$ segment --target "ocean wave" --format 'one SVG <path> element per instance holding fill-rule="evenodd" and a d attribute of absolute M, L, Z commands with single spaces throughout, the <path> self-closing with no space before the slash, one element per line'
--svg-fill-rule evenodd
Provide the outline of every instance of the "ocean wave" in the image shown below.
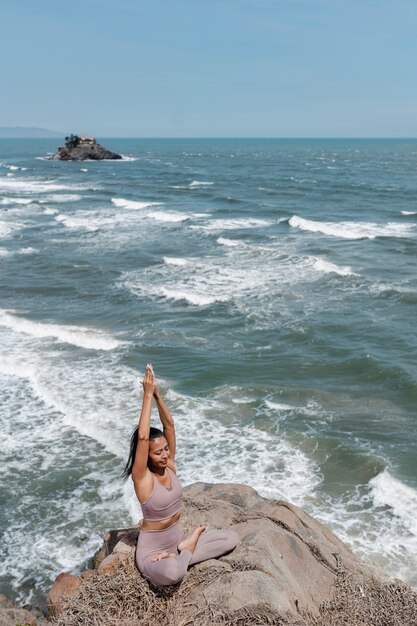
<path fill-rule="evenodd" d="M 413 215 L 417 215 L 417 211 L 410 211 L 405 210 L 401 211 L 401 214 L 407 216 Z"/>
<path fill-rule="evenodd" d="M 36 202 L 31 198 L 24 198 L 16 197 L 14 198 L 10 197 L 6 197 L 8 198 L 3 198 L 0 200 L 0 204 L 3 205 L 28 205 L 34 202 Z"/>
<path fill-rule="evenodd" d="M 325 273 L 335 273 L 341 276 L 358 276 L 352 270 L 349 266 L 339 266 L 323 259 L 319 258 L 312 257 L 313 267 L 318 271 Z"/>
<path fill-rule="evenodd" d="M 298 448 L 293 447 L 282 434 L 274 433 L 274 426 L 268 431 L 257 428 L 249 419 L 244 420 L 240 414 L 236 416 L 236 404 L 233 400 L 242 398 L 246 390 L 229 387 L 215 389 L 211 397 L 192 397 L 170 390 L 166 396 L 176 416 L 178 436 L 178 460 L 179 470 L 187 483 L 195 481 L 195 475 L 205 482 L 236 482 L 236 476 L 242 482 L 249 484 L 266 497 L 286 497 L 301 505 L 321 480 L 317 466 Z M 194 453 L 189 463 L 186 451 L 192 448 Z M 224 421 L 217 419 L 216 415 L 228 416 Z M 224 463 L 226 458 L 233 458 L 233 464 Z M 263 458 L 263 463 L 259 464 L 259 458 Z M 190 421 L 190 414 L 195 417 Z"/>
<path fill-rule="evenodd" d="M 409 237 L 415 227 L 412 225 L 406 225 L 401 223 L 391 222 L 385 224 L 381 224 L 365 222 L 325 222 L 308 220 L 295 215 L 289 219 L 289 223 L 292 227 L 311 232 L 318 232 L 325 235 L 354 240 L 367 238 L 372 239 L 379 237 Z"/>
<path fill-rule="evenodd" d="M 79 189 L 79 187 L 75 185 L 70 185 L 54 182 L 56 181 L 42 181 L 42 182 L 34 180 L 7 180 L 0 178 L 0 188 L 6 191 L 17 192 L 17 193 L 22 192 L 43 193 L 53 191 Z"/>
<path fill-rule="evenodd" d="M 297 297 L 295 293 L 299 285 L 321 280 L 321 274 L 331 272 L 344 277 L 354 275 L 350 268 L 342 267 L 315 257 L 283 254 L 282 249 L 277 248 L 273 240 L 269 246 L 252 244 L 231 240 L 219 238 L 224 247 L 224 254 L 202 257 L 188 257 L 186 263 L 179 261 L 171 262 L 164 259 L 164 264 L 141 272 L 139 276 L 136 271 L 126 272 L 119 280 L 118 285 L 141 297 L 160 299 L 161 295 L 167 299 L 195 306 L 206 306 L 217 303 L 233 302 L 233 306 L 243 315 L 250 316 L 253 321 L 269 326 L 277 316 L 278 311 L 286 311 L 288 307 L 287 299 L 282 294 L 290 293 Z M 175 275 L 172 267 L 175 263 Z"/>
<path fill-rule="evenodd" d="M 229 300 L 229 296 L 225 294 L 223 295 L 204 295 L 193 292 L 182 291 L 177 289 L 176 290 L 162 287 L 160 291 L 163 296 L 169 299 L 180 301 L 185 301 L 191 305 L 200 306 L 207 306 L 219 302 L 225 302 Z"/>
<path fill-rule="evenodd" d="M 198 230 L 209 231 L 230 230 L 239 229 L 256 228 L 273 224 L 271 220 L 252 218 L 245 218 L 225 219 L 217 218 L 209 221 L 205 224 L 189 226 L 191 229 Z"/>
<path fill-rule="evenodd" d="M 217 242 L 221 245 L 228 247 L 238 247 L 242 245 L 246 245 L 242 241 L 238 240 L 232 240 L 227 238 L 221 237 L 217 238 Z"/>
<path fill-rule="evenodd" d="M 27 169 L 26 167 L 22 167 L 18 166 L 12 164 L 0 163 L 0 166 L 10 170 L 13 171 L 26 171 Z"/>
<path fill-rule="evenodd" d="M 142 202 L 129 200 L 122 198 L 112 198 L 111 201 L 114 205 L 120 208 L 133 209 L 143 209 L 148 207 L 157 206 L 161 205 L 163 203 L 157 202 L 146 202 L 148 201 Z"/>
<path fill-rule="evenodd" d="M 0 325 L 5 326 L 19 332 L 24 333 L 39 338 L 51 338 L 64 343 L 68 343 L 78 347 L 95 350 L 113 350 L 122 345 L 122 342 L 110 337 L 106 336 L 103 332 L 89 328 L 69 325 L 60 325 L 51 323 L 37 322 L 16 315 L 14 311 L 0 310 Z"/>
<path fill-rule="evenodd" d="M 204 181 L 193 180 L 189 185 L 190 190 L 191 189 L 194 188 L 210 186 L 214 185 L 214 182 Z"/>
<path fill-rule="evenodd" d="M 386 468 L 385 470 L 370 480 L 371 493 L 375 506 L 379 507 L 384 506 L 390 507 L 394 515 L 401 519 L 402 522 L 414 536 L 416 540 L 416 555 L 417 553 L 417 490 L 411 488 L 392 476 Z"/>
<path fill-rule="evenodd" d="M 296 407 L 283 403 L 279 403 L 268 400 L 265 400 L 265 404 L 269 410 L 270 409 L 271 409 L 275 411 L 287 411 L 294 410 Z"/>
<path fill-rule="evenodd" d="M 149 217 L 157 221 L 175 223 L 185 221 L 189 219 L 189 215 L 182 213 L 178 212 L 158 211 L 148 213 L 148 217 Z"/>
<path fill-rule="evenodd" d="M 163 257 L 164 263 L 168 265 L 181 266 L 187 265 L 188 264 L 188 260 L 183 258 L 173 257 Z"/>
<path fill-rule="evenodd" d="M 401 578 L 413 585 L 417 585 L 417 491 L 393 477 L 389 470 L 385 469 L 367 483 L 356 487 L 353 492 L 347 494 L 340 500 L 329 498 L 312 512 L 331 527 L 333 531 L 361 557 L 374 560 L 384 567 L 393 576 Z"/>
<path fill-rule="evenodd" d="M 63 214 L 58 214 L 55 218 L 56 221 L 64 224 L 65 227 L 72 229 L 79 230 L 77 229 L 85 230 L 91 232 L 97 232 L 102 224 L 102 220 L 98 222 L 91 217 L 84 217 L 71 216 Z"/>
<path fill-rule="evenodd" d="M 35 248 L 31 247 L 25 247 L 27 248 L 22 248 L 15 250 L 9 250 L 4 248 L 0 248 L 0 257 L 6 257 L 11 256 L 16 254 L 25 255 L 38 254 L 39 250 Z"/>
<path fill-rule="evenodd" d="M 23 223 L 4 221 L 0 221 L 0 238 L 7 238 L 13 233 L 18 230 L 22 229 L 25 225 Z"/>
<path fill-rule="evenodd" d="M 61 203 L 80 201 L 83 197 L 77 194 L 53 194 L 48 196 L 44 199 L 40 201 L 41 204 L 44 203 L 48 202 Z"/>

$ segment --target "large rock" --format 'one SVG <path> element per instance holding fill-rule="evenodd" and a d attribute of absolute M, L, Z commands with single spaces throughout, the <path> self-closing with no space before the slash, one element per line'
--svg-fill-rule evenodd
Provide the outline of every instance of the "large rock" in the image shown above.
<path fill-rule="evenodd" d="M 191 568 L 181 583 L 170 588 L 154 588 L 136 570 L 134 555 L 138 527 L 108 532 L 101 554 L 102 564 L 112 558 L 112 571 L 97 574 L 83 581 L 77 593 L 64 604 L 56 624 L 60 626 L 92 625 L 143 626 L 189 624 L 196 626 L 213 626 L 218 624 L 244 626 L 269 624 L 284 626 L 417 626 L 417 594 L 401 581 L 392 580 L 378 567 L 360 560 L 326 527 L 297 507 L 287 502 L 266 500 L 248 486 L 198 483 L 185 489 L 185 507 L 181 522 L 185 531 L 203 523 L 212 528 L 234 527 L 241 541 L 235 550 L 219 559 L 206 561 Z"/>
<path fill-rule="evenodd" d="M 0 626 L 22 625 L 27 626 L 40 626 L 41 622 L 30 612 L 14 603 L 4 595 L 0 593 Z"/>
<path fill-rule="evenodd" d="M 106 149 L 97 143 L 81 143 L 73 147 L 69 148 L 65 146 L 58 147 L 56 152 L 51 159 L 56 160 L 62 160 L 66 161 L 73 160 L 77 161 L 90 160 L 113 160 L 122 159 L 122 156 L 118 154 Z"/>
<path fill-rule="evenodd" d="M 47 605 L 50 616 L 55 616 L 62 612 L 63 608 L 70 597 L 77 595 L 82 583 L 82 579 L 77 576 L 63 572 L 57 576 L 57 577 L 47 596 Z"/>

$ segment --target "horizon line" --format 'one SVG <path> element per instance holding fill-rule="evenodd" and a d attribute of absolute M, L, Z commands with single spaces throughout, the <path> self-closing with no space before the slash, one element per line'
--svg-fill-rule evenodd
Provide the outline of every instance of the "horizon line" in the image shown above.
<path fill-rule="evenodd" d="M 380 135 L 376 136 L 357 135 L 353 136 L 315 136 L 266 136 L 260 135 L 246 136 L 242 135 L 236 136 L 206 136 L 200 135 L 184 136 L 166 136 L 114 135 L 105 135 L 97 134 L 91 136 L 107 139 L 154 139 L 161 140 L 180 139 L 203 139 L 208 140 L 231 139 L 237 139 L 248 140 L 252 139 L 275 140 L 343 140 L 376 140 L 399 139 L 403 139 L 416 140 L 417 136 Z M 38 137 L 29 136 L 11 137 L 0 137 L 0 139 L 59 139 L 59 137 L 38 136 Z M 68 133 L 62 133 L 63 139 Z M 58 133 L 60 131 L 52 131 Z"/>

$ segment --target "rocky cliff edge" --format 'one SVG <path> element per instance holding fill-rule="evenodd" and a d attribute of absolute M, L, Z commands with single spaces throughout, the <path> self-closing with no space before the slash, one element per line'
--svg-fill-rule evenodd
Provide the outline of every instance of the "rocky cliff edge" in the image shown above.
<path fill-rule="evenodd" d="M 251 488 L 243 485 L 195 483 L 184 490 L 185 502 L 182 524 L 185 531 L 205 523 L 211 528 L 233 527 L 240 536 L 240 543 L 235 550 L 219 559 L 206 561 L 190 568 L 185 578 L 174 587 L 156 588 L 143 578 L 136 568 L 134 554 L 139 527 L 111 531 L 105 535 L 103 547 L 96 556 L 95 568 L 76 576 L 64 573 L 59 575 L 48 596 L 50 619 L 57 626 L 159 626 L 163 624 L 175 626 L 263 626 L 417 626 L 417 593 L 404 583 L 390 578 L 376 565 L 362 561 L 326 527 L 297 507 L 285 501 L 263 499 Z"/>

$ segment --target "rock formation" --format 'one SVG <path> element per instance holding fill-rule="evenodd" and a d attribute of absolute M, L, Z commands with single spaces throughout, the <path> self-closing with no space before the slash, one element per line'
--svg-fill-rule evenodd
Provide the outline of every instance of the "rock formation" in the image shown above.
<path fill-rule="evenodd" d="M 87 160 L 122 159 L 122 156 L 106 149 L 96 142 L 95 138 L 89 137 L 79 137 L 75 135 L 71 135 L 67 137 L 65 146 L 60 146 L 52 158 L 54 160 L 62 160 L 66 161 L 71 160 L 80 161 Z"/>
<path fill-rule="evenodd" d="M 391 579 L 377 566 L 361 560 L 326 527 L 289 502 L 265 500 L 249 487 L 241 485 L 198 483 L 185 488 L 185 505 L 182 522 L 185 532 L 203 523 L 212 528 L 233 527 L 242 539 L 235 550 L 217 560 L 210 560 L 190 568 L 185 578 L 177 585 L 167 588 L 155 588 L 139 574 L 135 566 L 134 553 L 139 527 L 112 531 L 106 534 L 103 546 L 96 556 L 96 569 L 85 572 L 79 577 L 69 575 L 63 589 L 63 577 L 57 579 L 48 596 L 48 606 L 57 626 L 116 626 L 156 626 L 160 624 L 206 626 L 222 624 L 230 626 L 270 625 L 285 626 L 417 626 L 417 593 L 401 581 Z"/>
<path fill-rule="evenodd" d="M 48 626 L 49 623 L 44 618 L 35 616 L 33 613 L 15 604 L 2 594 L 0 594 L 0 626 Z"/>

